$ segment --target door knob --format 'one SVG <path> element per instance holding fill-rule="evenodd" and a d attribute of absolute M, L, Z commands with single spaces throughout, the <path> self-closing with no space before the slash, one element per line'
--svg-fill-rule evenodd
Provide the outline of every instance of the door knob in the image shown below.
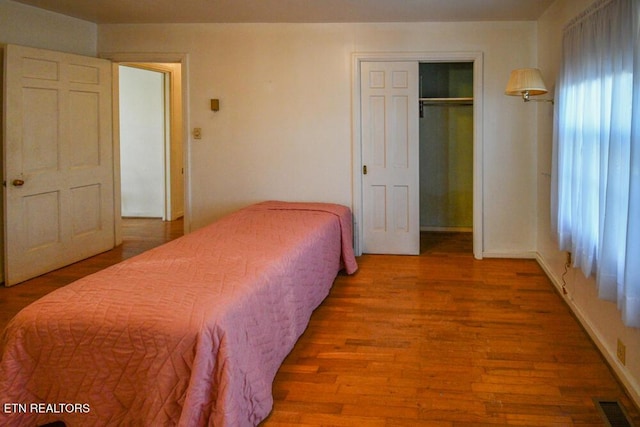
<path fill-rule="evenodd" d="M 23 186 L 25 182 L 24 180 L 19 179 L 15 179 L 12 181 L 12 185 L 18 187 Z"/>

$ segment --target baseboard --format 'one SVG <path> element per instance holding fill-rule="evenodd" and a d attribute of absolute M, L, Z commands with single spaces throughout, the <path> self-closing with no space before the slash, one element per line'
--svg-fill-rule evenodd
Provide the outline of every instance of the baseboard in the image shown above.
<path fill-rule="evenodd" d="M 486 252 L 486 251 L 482 253 L 483 258 L 501 258 L 524 259 L 537 259 L 537 253 L 532 251 L 520 252 Z"/>
<path fill-rule="evenodd" d="M 573 301 L 570 295 L 565 295 L 562 291 L 562 280 L 554 274 L 538 252 L 535 258 L 553 284 L 568 306 L 578 321 L 594 343 L 630 397 L 634 402 L 636 406 L 640 407 L 640 385 L 633 377 L 629 376 L 625 368 L 620 364 L 615 353 L 609 351 L 604 343 L 605 341 L 581 310 Z"/>

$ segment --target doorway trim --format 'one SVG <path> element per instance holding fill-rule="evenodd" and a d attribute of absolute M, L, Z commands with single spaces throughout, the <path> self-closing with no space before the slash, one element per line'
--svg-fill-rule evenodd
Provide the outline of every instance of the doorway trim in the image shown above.
<path fill-rule="evenodd" d="M 354 247 L 356 255 L 362 255 L 363 232 L 362 227 L 364 214 L 363 210 L 362 145 L 362 134 L 360 74 L 362 63 L 375 61 L 386 62 L 400 61 L 431 62 L 473 62 L 474 127 L 473 134 L 473 252 L 475 259 L 483 259 L 483 53 L 479 51 L 470 52 L 411 52 L 353 53 L 352 58 L 352 185 L 352 207 L 354 218 Z"/>
<path fill-rule="evenodd" d="M 190 170 L 191 148 L 189 132 L 190 126 L 188 111 L 189 107 L 188 72 L 188 54 L 182 53 L 116 52 L 102 52 L 97 56 L 112 61 L 113 73 L 113 124 L 114 146 L 114 178 L 116 226 L 115 228 L 116 244 L 122 243 L 121 199 L 120 165 L 119 114 L 118 108 L 119 100 L 119 79 L 118 66 L 129 63 L 179 63 L 181 67 L 182 107 L 182 117 L 183 121 L 182 128 L 184 175 L 184 235 L 191 231 L 191 187 Z"/>

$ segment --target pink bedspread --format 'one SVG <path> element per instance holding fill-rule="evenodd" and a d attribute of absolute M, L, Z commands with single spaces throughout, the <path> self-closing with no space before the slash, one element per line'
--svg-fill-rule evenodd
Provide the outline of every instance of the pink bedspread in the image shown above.
<path fill-rule="evenodd" d="M 272 382 L 279 367 L 307 325 L 312 312 L 327 295 L 340 267 L 352 274 L 357 268 L 351 245 L 351 212 L 344 205 L 267 202 L 247 207 L 211 225 L 55 291 L 27 307 L 12 320 L 2 336 L 2 358 L 0 362 L 0 425 L 32 426 L 62 419 L 68 426 L 111 425 L 249 426 L 258 424 L 272 411 Z"/>

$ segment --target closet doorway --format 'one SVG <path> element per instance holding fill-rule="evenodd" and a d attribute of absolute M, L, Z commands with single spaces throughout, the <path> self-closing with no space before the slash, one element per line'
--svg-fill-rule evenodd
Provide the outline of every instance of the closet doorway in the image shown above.
<path fill-rule="evenodd" d="M 440 233 L 439 241 L 451 235 L 453 240 L 460 240 L 461 236 L 449 233 L 473 233 L 473 167 L 474 131 L 473 62 L 433 62 L 419 64 L 419 85 L 420 89 L 419 106 L 420 231 L 422 235 L 421 246 L 425 246 L 424 240 L 434 240 L 432 235 L 430 239 L 425 239 L 425 233 Z"/>
<path fill-rule="evenodd" d="M 356 254 L 369 252 L 367 246 L 372 228 L 367 224 L 383 222 L 380 212 L 389 212 L 381 209 L 371 209 L 371 188 L 375 188 L 380 200 L 390 200 L 385 194 L 392 195 L 393 188 L 388 184 L 370 185 L 371 169 L 366 167 L 371 161 L 370 150 L 367 144 L 389 136 L 380 134 L 376 137 L 371 137 L 374 128 L 386 129 L 375 123 L 383 123 L 367 112 L 367 103 L 377 102 L 375 98 L 380 96 L 367 93 L 372 74 L 366 71 L 369 67 L 366 63 L 414 63 L 416 68 L 429 68 L 430 64 L 455 64 L 445 74 L 450 74 L 447 79 L 451 80 L 451 75 L 465 75 L 470 78 L 472 84 L 464 83 L 462 89 L 471 91 L 471 96 L 451 96 L 459 94 L 447 85 L 445 94 L 438 93 L 428 94 L 421 91 L 433 89 L 423 79 L 421 89 L 416 89 L 415 105 L 424 111 L 442 107 L 430 104 L 437 102 L 454 104 L 451 99 L 441 100 L 436 98 L 471 98 L 455 102 L 459 104 L 466 103 L 467 113 L 454 118 L 453 122 L 471 122 L 471 149 L 463 144 L 455 147 L 456 155 L 465 159 L 464 166 L 458 166 L 454 172 L 440 171 L 440 178 L 428 177 L 423 179 L 440 180 L 449 188 L 447 196 L 438 195 L 443 189 L 432 188 L 423 199 L 431 198 L 432 212 L 423 209 L 420 226 L 405 227 L 401 231 L 411 233 L 419 237 L 420 229 L 472 231 L 473 253 L 475 258 L 481 259 L 483 252 L 482 243 L 483 239 L 482 214 L 483 210 L 482 181 L 483 172 L 482 157 L 483 136 L 482 127 L 482 108 L 483 56 L 481 52 L 443 52 L 439 53 L 400 53 L 354 54 L 353 117 L 354 151 L 353 164 L 353 204 Z M 417 107 L 414 114 L 409 114 L 407 118 L 409 125 L 418 127 L 421 119 Z M 425 168 L 421 158 L 418 170 L 410 182 L 419 183 L 420 170 Z M 418 146 L 420 137 L 414 141 L 409 138 L 406 144 Z M 405 144 L 389 140 L 389 146 L 401 147 Z M 448 130 L 449 136 L 469 132 Z M 438 204 L 437 199 L 448 200 L 448 205 Z M 388 227 L 396 227 L 396 223 L 387 221 Z M 430 128 L 429 132 L 447 133 Z M 378 147 L 386 147 L 387 143 L 378 143 Z M 420 147 L 419 151 L 429 152 L 429 149 Z M 444 150 L 441 146 L 440 152 L 441 162 Z M 395 253 L 392 249 L 387 252 L 371 252 L 376 253 Z M 457 218 L 456 222 L 449 221 L 452 217 Z M 445 109 L 456 108 L 449 104 Z M 419 101 L 418 97 L 431 99 Z M 421 127 L 427 127 L 427 120 Z M 431 220 L 440 218 L 440 222 Z M 455 191 L 450 191 L 452 184 Z M 382 64 L 375 69 L 383 68 Z M 416 200 L 420 192 L 416 192 Z"/>

